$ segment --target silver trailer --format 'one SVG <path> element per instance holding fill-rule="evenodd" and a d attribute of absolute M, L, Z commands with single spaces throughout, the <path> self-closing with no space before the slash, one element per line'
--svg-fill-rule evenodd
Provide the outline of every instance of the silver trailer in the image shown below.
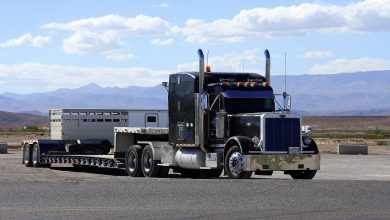
<path fill-rule="evenodd" d="M 50 131 L 50 136 L 51 140 L 66 140 L 89 139 L 103 139 L 108 140 L 112 145 L 114 142 L 114 137 L 113 133 L 114 127 L 168 127 L 168 110 L 150 110 L 110 109 L 49 109 Z"/>

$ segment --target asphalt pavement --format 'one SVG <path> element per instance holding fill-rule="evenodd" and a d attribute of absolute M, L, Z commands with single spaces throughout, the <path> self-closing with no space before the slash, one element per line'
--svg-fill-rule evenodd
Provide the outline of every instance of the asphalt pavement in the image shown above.
<path fill-rule="evenodd" d="M 15 151 L 8 154 L 0 154 L 0 219 L 390 219 L 390 155 L 366 155 L 348 156 L 324 154 L 321 159 L 321 169 L 313 180 L 292 180 L 289 176 L 278 173 L 272 176 L 254 176 L 248 180 L 231 180 L 223 176 L 217 179 L 188 179 L 172 173 L 168 178 L 129 178 L 123 170 L 103 169 L 93 169 L 83 173 L 70 167 L 36 168 L 28 168 L 22 165 L 20 152 Z"/>

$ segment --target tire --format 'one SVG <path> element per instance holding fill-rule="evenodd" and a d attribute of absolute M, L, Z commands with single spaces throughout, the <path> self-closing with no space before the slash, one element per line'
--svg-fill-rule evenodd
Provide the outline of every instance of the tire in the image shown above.
<path fill-rule="evenodd" d="M 253 172 L 249 171 L 244 171 L 243 168 L 243 160 L 242 158 L 243 156 L 240 149 L 237 145 L 234 145 L 228 150 L 226 155 L 225 158 L 224 164 L 226 172 L 229 178 L 234 179 L 246 179 L 250 178 Z"/>
<path fill-rule="evenodd" d="M 151 146 L 150 145 L 146 145 L 146 146 L 143 150 L 141 160 L 142 173 L 143 173 L 145 177 L 158 177 L 160 173 L 160 168 L 157 164 L 157 162 L 156 160 L 152 160 L 154 159 L 153 150 Z"/>
<path fill-rule="evenodd" d="M 33 167 L 41 167 L 41 163 L 39 162 L 40 158 L 40 150 L 38 144 L 34 144 L 32 148 L 32 163 Z"/>
<path fill-rule="evenodd" d="M 290 172 L 290 176 L 294 179 L 313 179 L 316 174 L 317 170 L 305 170 L 301 171 L 292 171 Z"/>
<path fill-rule="evenodd" d="M 26 167 L 32 167 L 33 163 L 32 165 L 32 149 L 30 145 L 29 144 L 25 144 L 23 150 L 23 157 L 24 163 Z"/>
<path fill-rule="evenodd" d="M 126 171 L 129 176 L 136 177 L 141 177 L 142 175 L 141 162 L 140 164 L 141 154 L 141 150 L 142 148 L 138 145 L 132 145 L 128 150 L 126 154 Z"/>

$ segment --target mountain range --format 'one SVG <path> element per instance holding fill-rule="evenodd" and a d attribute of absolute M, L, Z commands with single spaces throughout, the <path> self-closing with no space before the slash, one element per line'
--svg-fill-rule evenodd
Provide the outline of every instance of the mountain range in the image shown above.
<path fill-rule="evenodd" d="M 317 75 L 288 75 L 286 78 L 286 90 L 292 97 L 292 106 L 293 110 L 304 115 L 382 115 L 390 115 L 390 70 L 378 71 Z M 74 89 L 59 89 L 54 91 L 42 93 L 26 94 L 4 93 L 0 94 L 0 111 L 19 112 L 40 115 L 47 115 L 48 109 L 55 108 L 104 108 L 127 109 L 167 109 L 167 92 L 165 88 L 160 85 L 152 87 L 143 87 L 131 86 L 126 88 L 110 87 L 103 88 L 93 82 L 85 86 Z M 285 85 L 285 76 L 281 75 L 273 75 L 271 78 L 271 84 L 274 89 L 275 93 L 283 93 Z"/>

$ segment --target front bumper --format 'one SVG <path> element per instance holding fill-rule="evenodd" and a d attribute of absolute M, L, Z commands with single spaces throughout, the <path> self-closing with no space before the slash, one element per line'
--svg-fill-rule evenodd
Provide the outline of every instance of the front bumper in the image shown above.
<path fill-rule="evenodd" d="M 295 155 L 291 154 L 284 154 L 282 155 L 244 155 L 244 171 L 270 170 L 275 171 L 300 170 L 308 170 L 306 169 L 315 170 L 320 170 L 320 154 L 299 154 Z"/>

